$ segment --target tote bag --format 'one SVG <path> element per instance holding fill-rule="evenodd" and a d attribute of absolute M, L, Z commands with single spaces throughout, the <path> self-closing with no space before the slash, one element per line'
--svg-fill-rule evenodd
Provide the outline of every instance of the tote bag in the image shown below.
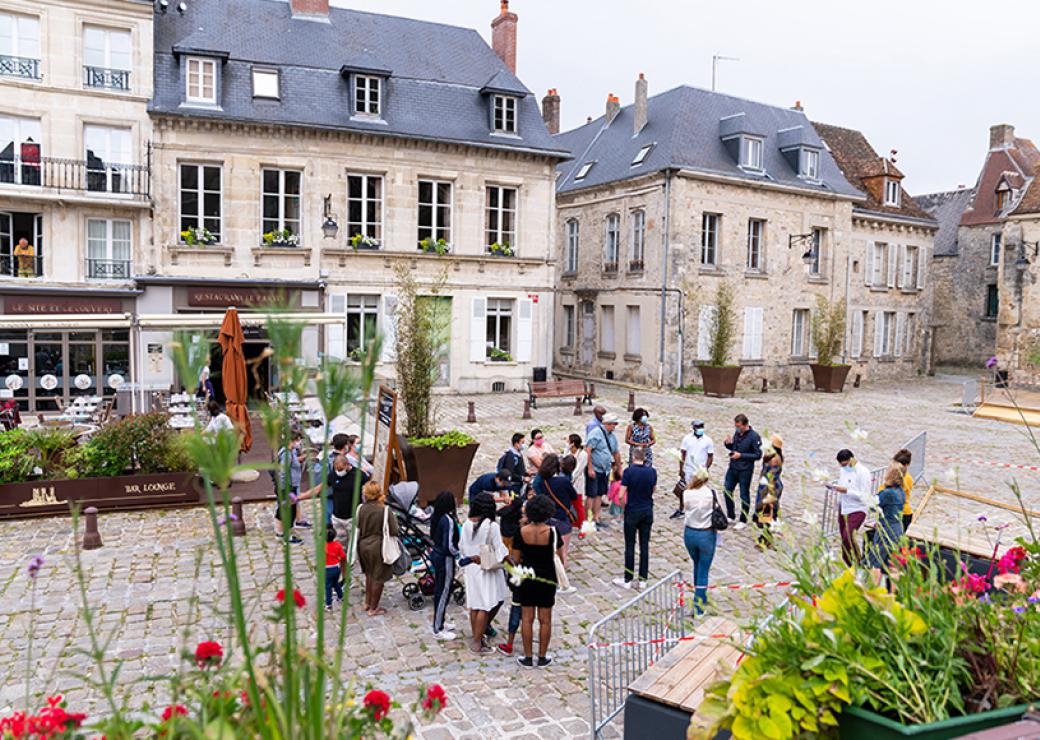
<path fill-rule="evenodd" d="M 495 547 L 491 543 L 491 532 L 494 522 L 489 522 L 488 530 L 485 542 L 480 545 L 479 555 L 480 559 L 480 570 L 487 571 L 499 570 L 503 568 L 502 562 L 498 558 Z"/>
<path fill-rule="evenodd" d="M 557 552 L 557 539 L 558 535 L 555 527 L 551 527 L 552 531 L 553 555 L 555 571 L 558 587 L 563 590 L 570 589 L 570 583 L 564 566 Z"/>
<path fill-rule="evenodd" d="M 383 562 L 388 565 L 394 565 L 399 559 L 401 555 L 401 549 L 397 538 L 391 536 L 389 528 L 389 507 L 384 506 L 383 526 L 383 530 L 381 547 Z"/>

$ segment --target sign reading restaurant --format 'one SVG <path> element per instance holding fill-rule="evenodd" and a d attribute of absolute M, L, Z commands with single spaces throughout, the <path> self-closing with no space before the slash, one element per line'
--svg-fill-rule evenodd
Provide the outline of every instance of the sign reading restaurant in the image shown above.
<path fill-rule="evenodd" d="M 81 314 L 115 314 L 123 312 L 122 302 L 118 299 L 101 299 L 81 297 L 19 297 L 7 296 L 4 300 L 5 313 L 23 315 L 29 314 L 48 315 Z"/>
<path fill-rule="evenodd" d="M 287 302 L 287 296 L 278 291 L 255 288 L 224 289 L 220 288 L 191 288 L 188 293 L 188 305 L 196 307 L 268 307 Z"/>

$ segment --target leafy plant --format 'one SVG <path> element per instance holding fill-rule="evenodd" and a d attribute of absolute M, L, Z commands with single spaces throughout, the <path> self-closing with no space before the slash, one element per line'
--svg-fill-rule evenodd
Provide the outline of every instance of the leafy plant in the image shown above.
<path fill-rule="evenodd" d="M 835 364 L 834 358 L 839 355 L 844 337 L 846 322 L 846 305 L 843 299 L 836 300 L 831 302 L 822 296 L 818 295 L 816 300 L 817 306 L 812 315 L 811 328 L 811 340 L 816 351 L 818 365 L 831 366 Z"/>
<path fill-rule="evenodd" d="M 382 244 L 379 240 L 361 233 L 355 233 L 349 240 L 353 249 L 357 251 L 360 247 L 371 248 L 377 248 Z"/>
<path fill-rule="evenodd" d="M 723 281 L 718 284 L 715 294 L 713 310 L 707 328 L 707 341 L 709 353 L 707 365 L 714 367 L 724 367 L 728 365 L 732 342 L 735 334 L 736 320 L 736 313 L 734 307 L 735 298 L 732 287 L 727 281 Z"/>
<path fill-rule="evenodd" d="M 425 253 L 435 253 L 439 255 L 445 255 L 450 251 L 451 245 L 443 238 L 432 239 L 431 237 L 427 237 L 419 241 L 418 249 Z"/>
<path fill-rule="evenodd" d="M 299 236 L 294 234 L 287 228 L 264 233 L 262 237 L 264 245 L 269 246 L 298 246 L 299 242 Z"/>
<path fill-rule="evenodd" d="M 491 361 L 511 362 L 514 359 L 510 353 L 495 347 L 491 347 L 489 353 Z"/>
<path fill-rule="evenodd" d="M 420 438 L 429 436 L 433 433 L 432 390 L 440 371 L 440 340 L 451 317 L 443 315 L 436 297 L 440 291 L 446 278 L 443 272 L 430 291 L 435 299 L 420 294 L 420 289 L 409 268 L 403 264 L 396 266 L 398 302 L 395 319 L 396 327 L 396 372 L 399 394 L 406 412 L 405 429 L 406 436 Z"/>
<path fill-rule="evenodd" d="M 492 255 L 501 256 L 514 256 L 514 251 L 509 242 L 500 243 L 496 242 L 488 246 L 488 250 Z"/>
<path fill-rule="evenodd" d="M 365 350 L 360 346 L 355 348 L 348 353 L 348 359 L 355 362 L 360 362 L 364 359 L 365 355 Z"/>
<path fill-rule="evenodd" d="M 461 448 L 473 443 L 477 440 L 461 431 L 453 430 L 448 432 L 433 436 L 420 438 L 410 438 L 409 442 L 412 446 L 421 447 L 430 447 L 441 451 L 447 448 L 452 447 Z"/>
<path fill-rule="evenodd" d="M 0 483 L 10 483 L 27 481 L 32 475 L 37 462 L 30 454 L 31 445 L 28 432 L 20 427 L 0 434 Z"/>
<path fill-rule="evenodd" d="M 183 242 L 189 246 L 204 245 L 210 245 L 216 243 L 217 240 L 214 234 L 204 227 L 192 227 L 180 232 L 180 236 Z"/>

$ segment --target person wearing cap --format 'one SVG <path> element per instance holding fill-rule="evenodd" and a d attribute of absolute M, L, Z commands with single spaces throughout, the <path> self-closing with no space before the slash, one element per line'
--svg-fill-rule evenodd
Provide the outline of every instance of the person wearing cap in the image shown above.
<path fill-rule="evenodd" d="M 586 443 L 588 458 L 586 469 L 586 510 L 588 518 L 595 522 L 598 528 L 605 526 L 600 520 L 601 502 L 607 492 L 610 473 L 619 469 L 621 464 L 619 446 L 614 432 L 620 420 L 614 413 L 603 415 L 602 423 L 595 425 L 587 436 Z"/>
<path fill-rule="evenodd" d="M 836 458 L 841 470 L 837 484 L 826 484 L 828 488 L 838 493 L 839 513 L 839 531 L 841 539 L 842 557 L 846 564 L 851 566 L 860 561 L 860 551 L 854 534 L 864 523 L 867 513 L 871 506 L 876 504 L 876 499 L 871 488 L 871 474 L 869 469 L 858 460 L 850 449 L 842 449 L 837 453 Z"/>
<path fill-rule="evenodd" d="M 700 419 L 694 419 L 691 424 L 691 432 L 684 437 L 680 446 L 680 477 L 687 486 L 693 479 L 696 472 L 701 469 L 705 471 L 710 469 L 714 461 L 714 444 L 712 438 L 705 433 L 705 422 Z M 677 494 L 679 501 L 678 510 L 671 515 L 672 520 L 685 516 L 683 494 Z"/>

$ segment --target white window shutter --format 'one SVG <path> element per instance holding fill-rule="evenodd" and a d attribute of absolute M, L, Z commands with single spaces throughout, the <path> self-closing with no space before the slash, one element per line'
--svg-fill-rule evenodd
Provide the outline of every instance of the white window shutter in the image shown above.
<path fill-rule="evenodd" d="M 753 337 L 754 339 L 752 348 L 753 352 L 752 359 L 761 359 L 763 351 L 763 324 L 764 308 L 753 308 L 754 323 L 753 328 Z"/>
<path fill-rule="evenodd" d="M 927 264 L 927 259 L 926 248 L 923 244 L 919 249 L 918 256 L 918 261 L 919 259 L 916 287 L 918 290 L 923 289 L 925 285 L 925 275 Z"/>
<path fill-rule="evenodd" d="M 850 355 L 854 358 L 861 357 L 864 325 L 863 312 L 858 310 L 853 313 L 851 331 L 851 340 Z"/>
<path fill-rule="evenodd" d="M 346 297 L 341 294 L 328 294 L 328 312 L 337 315 L 344 320 L 340 324 L 328 324 L 326 335 L 326 355 L 331 359 L 338 359 L 342 360 L 345 356 L 345 313 Z"/>
<path fill-rule="evenodd" d="M 803 334 L 804 340 L 802 340 L 808 344 L 808 355 L 810 359 L 818 359 L 818 353 L 812 334 L 812 323 L 816 310 L 811 310 L 806 313 L 806 318 L 807 324 Z"/>
<path fill-rule="evenodd" d="M 746 307 L 744 313 L 742 347 L 742 358 L 747 359 L 752 359 L 753 342 L 754 308 Z"/>
<path fill-rule="evenodd" d="M 710 359 L 710 344 L 709 342 L 711 330 L 717 310 L 716 306 L 712 305 L 701 305 L 699 311 L 698 324 L 697 359 L 702 360 L 706 360 Z"/>
<path fill-rule="evenodd" d="M 874 285 L 874 270 L 877 246 L 876 242 L 867 242 L 866 258 L 864 268 L 865 284 L 868 288 Z"/>
<path fill-rule="evenodd" d="M 897 269 L 895 275 L 895 287 L 900 288 L 904 287 L 906 283 L 905 269 L 907 248 L 905 244 L 900 244 L 896 246 L 896 256 Z"/>
<path fill-rule="evenodd" d="M 518 304 L 517 336 L 515 362 L 530 362 L 532 357 L 533 335 L 533 301 L 529 299 L 519 299 Z"/>
<path fill-rule="evenodd" d="M 888 244 L 888 264 L 887 287 L 891 288 L 895 287 L 895 283 L 896 275 L 898 250 L 894 244 Z"/>
<path fill-rule="evenodd" d="M 906 318 L 906 314 L 900 311 L 896 316 L 895 339 L 893 353 L 896 356 L 900 356 L 905 342 Z"/>
<path fill-rule="evenodd" d="M 877 310 L 874 315 L 874 340 L 873 357 L 882 357 L 884 343 L 884 329 L 883 312 Z"/>
<path fill-rule="evenodd" d="M 471 304 L 470 341 L 470 362 L 479 363 L 485 362 L 487 357 L 486 332 L 486 308 L 487 302 L 485 297 L 473 297 Z"/>
<path fill-rule="evenodd" d="M 393 362 L 396 358 L 397 316 L 398 296 L 391 294 L 385 294 L 382 301 L 383 307 L 382 314 L 381 339 L 382 343 L 380 357 L 380 361 L 384 363 Z"/>

